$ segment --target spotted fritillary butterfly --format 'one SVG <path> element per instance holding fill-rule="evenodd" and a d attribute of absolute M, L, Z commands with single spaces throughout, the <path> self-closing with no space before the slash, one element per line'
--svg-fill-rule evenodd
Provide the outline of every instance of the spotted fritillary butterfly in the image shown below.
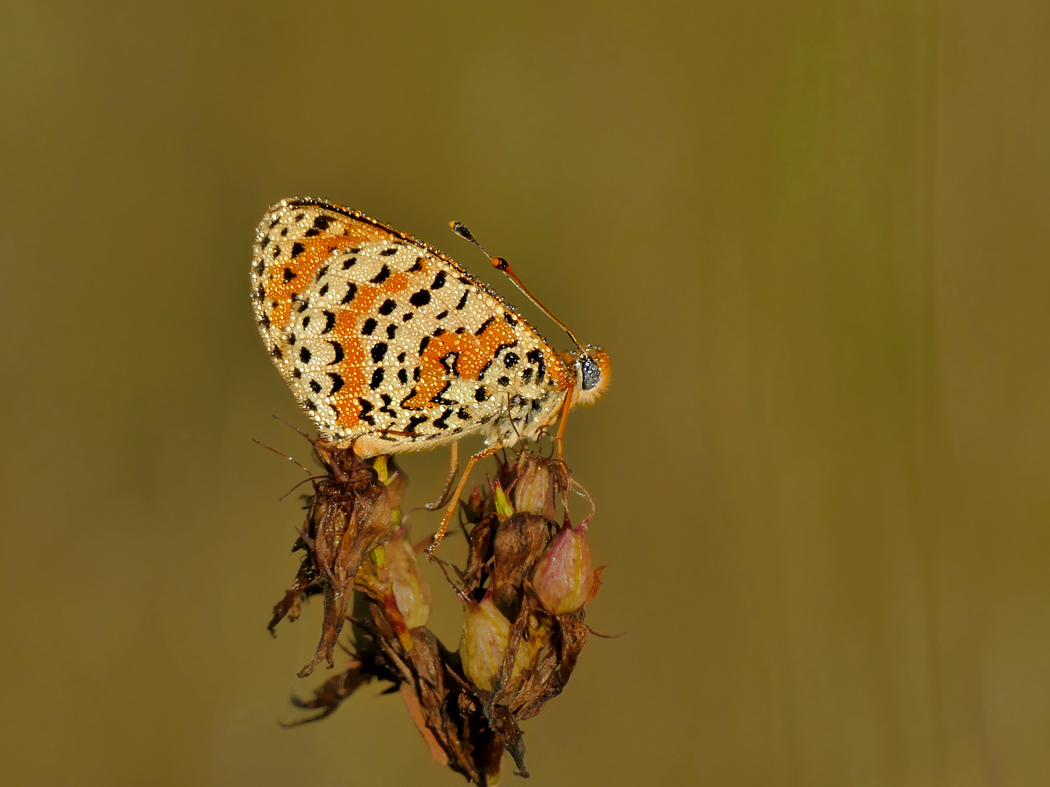
<path fill-rule="evenodd" d="M 428 450 L 478 433 L 488 446 L 475 459 L 523 439 L 532 439 L 574 406 L 591 404 L 601 396 L 609 380 L 609 359 L 602 349 L 586 345 L 560 354 L 502 298 L 444 254 L 357 211 L 315 199 L 290 199 L 272 205 L 257 228 L 251 268 L 252 299 L 258 328 L 276 366 L 325 440 L 365 457 Z M 505 261 L 493 257 L 495 267 L 507 268 Z M 531 298 L 512 270 L 507 272 Z"/>

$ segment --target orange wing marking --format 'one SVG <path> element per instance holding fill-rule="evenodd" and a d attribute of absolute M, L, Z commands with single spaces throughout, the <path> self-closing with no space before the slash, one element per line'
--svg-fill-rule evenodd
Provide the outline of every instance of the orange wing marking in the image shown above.
<path fill-rule="evenodd" d="M 497 348 L 502 344 L 514 342 L 516 337 L 504 321 L 493 321 L 479 337 L 469 333 L 458 334 L 450 333 L 431 338 L 420 358 L 420 383 L 414 395 L 403 402 L 403 407 L 418 410 L 434 405 L 433 398 L 439 394 L 444 387 L 447 373 L 442 361 L 450 352 L 458 354 L 455 368 L 460 379 L 477 380 L 486 364 L 493 360 Z"/>

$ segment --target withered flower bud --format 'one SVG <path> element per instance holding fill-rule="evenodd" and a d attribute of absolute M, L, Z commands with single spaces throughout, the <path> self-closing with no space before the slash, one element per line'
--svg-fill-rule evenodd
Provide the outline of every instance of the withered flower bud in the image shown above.
<path fill-rule="evenodd" d="M 413 628 L 425 625 L 430 615 L 430 589 L 421 576 L 415 551 L 402 532 L 398 536 L 385 545 L 386 559 L 393 593 L 397 607 L 408 627 Z"/>
<path fill-rule="evenodd" d="M 500 522 L 504 522 L 514 515 L 514 510 L 507 498 L 502 486 L 497 480 L 492 483 L 494 495 L 494 500 L 495 510 Z"/>
<path fill-rule="evenodd" d="M 531 455 L 523 455 L 519 462 L 518 478 L 514 490 L 514 504 L 516 511 L 543 516 L 550 520 L 554 515 L 554 486 L 547 462 Z"/>
<path fill-rule="evenodd" d="M 552 614 L 559 615 L 579 609 L 591 598 L 594 581 L 594 572 L 584 526 L 574 530 L 567 522 L 558 534 L 553 538 L 540 558 L 533 575 L 532 583 L 537 596 L 545 609 Z"/>
<path fill-rule="evenodd" d="M 385 472 L 380 474 L 380 481 L 387 486 L 391 504 L 396 510 L 400 505 L 401 499 L 408 485 L 408 479 L 403 470 L 396 466 L 394 461 L 394 457 L 379 457 L 387 460 L 383 469 Z"/>
<path fill-rule="evenodd" d="M 490 692 L 500 677 L 507 651 L 512 623 L 497 609 L 489 594 L 479 603 L 464 598 L 466 613 L 462 638 L 459 650 L 465 675 L 475 686 Z M 508 679 L 518 675 L 529 663 L 528 648 L 518 647 L 512 672 Z"/>

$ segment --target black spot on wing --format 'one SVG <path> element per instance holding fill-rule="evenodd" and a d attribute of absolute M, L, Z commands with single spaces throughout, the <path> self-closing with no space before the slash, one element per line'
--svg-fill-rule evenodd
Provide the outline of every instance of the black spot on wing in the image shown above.
<path fill-rule="evenodd" d="M 373 426 L 375 425 L 374 416 L 370 415 L 370 412 L 375 408 L 371 401 L 359 397 L 358 402 L 361 408 L 359 419 Z"/>
<path fill-rule="evenodd" d="M 494 353 L 494 357 L 498 358 L 501 352 L 508 349 L 515 347 L 519 344 L 518 340 L 514 340 L 514 341 L 506 343 L 501 343 L 496 349 Z"/>
<path fill-rule="evenodd" d="M 537 367 L 537 383 L 542 383 L 546 373 L 546 363 L 542 351 L 537 348 L 532 350 L 527 353 L 526 357 L 529 362 Z"/>
<path fill-rule="evenodd" d="M 442 416 L 433 421 L 434 426 L 441 429 L 447 429 L 449 425 L 448 425 L 447 421 L 454 411 L 452 408 L 448 408 L 443 412 Z"/>
<path fill-rule="evenodd" d="M 398 413 L 390 408 L 389 406 L 392 402 L 392 397 L 385 393 L 380 395 L 383 402 L 383 406 L 379 408 L 379 412 L 382 412 L 396 418 Z"/>
<path fill-rule="evenodd" d="M 459 377 L 458 366 L 459 353 L 454 351 L 448 353 L 439 360 L 447 373 L 456 377 Z"/>
<path fill-rule="evenodd" d="M 337 341 L 329 341 L 329 343 L 333 349 L 334 353 L 334 360 L 328 365 L 333 365 L 341 363 L 344 358 L 344 352 L 341 343 Z"/>
<path fill-rule="evenodd" d="M 441 391 L 434 395 L 431 400 L 433 403 L 445 405 L 458 405 L 459 402 L 445 398 L 443 395 L 451 386 L 451 381 L 447 381 Z"/>

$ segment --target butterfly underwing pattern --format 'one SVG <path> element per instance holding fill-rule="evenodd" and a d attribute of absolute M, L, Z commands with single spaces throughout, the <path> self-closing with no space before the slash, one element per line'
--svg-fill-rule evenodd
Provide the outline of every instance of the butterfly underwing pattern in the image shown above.
<path fill-rule="evenodd" d="M 489 446 L 511 446 L 520 438 L 530 440 L 572 406 L 592 403 L 603 393 L 609 379 L 609 356 L 600 348 L 585 346 L 560 354 L 502 298 L 444 254 L 357 211 L 315 199 L 292 199 L 273 204 L 257 227 L 250 282 L 257 326 L 273 361 L 324 439 L 364 457 L 427 450 L 479 433 Z"/>

